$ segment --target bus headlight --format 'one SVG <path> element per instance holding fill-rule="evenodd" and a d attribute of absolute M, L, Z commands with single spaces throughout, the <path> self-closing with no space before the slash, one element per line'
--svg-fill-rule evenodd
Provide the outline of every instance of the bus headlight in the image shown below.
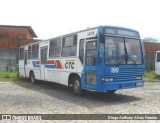
<path fill-rule="evenodd" d="M 101 81 L 104 82 L 106 81 L 106 78 L 101 78 Z"/>
<path fill-rule="evenodd" d="M 113 78 L 110 78 L 109 81 L 113 81 Z"/>
<path fill-rule="evenodd" d="M 136 79 L 143 80 L 143 76 L 139 75 L 141 76 L 137 76 Z"/>
<path fill-rule="evenodd" d="M 86 82 L 87 84 L 96 85 L 96 72 L 94 71 L 86 71 L 85 76 L 86 74 Z"/>

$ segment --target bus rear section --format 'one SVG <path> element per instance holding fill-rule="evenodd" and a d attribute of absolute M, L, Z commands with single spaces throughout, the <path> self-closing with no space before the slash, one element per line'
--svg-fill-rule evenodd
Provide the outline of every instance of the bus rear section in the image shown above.
<path fill-rule="evenodd" d="M 155 57 L 155 73 L 158 75 L 160 75 L 160 51 L 157 51 Z"/>

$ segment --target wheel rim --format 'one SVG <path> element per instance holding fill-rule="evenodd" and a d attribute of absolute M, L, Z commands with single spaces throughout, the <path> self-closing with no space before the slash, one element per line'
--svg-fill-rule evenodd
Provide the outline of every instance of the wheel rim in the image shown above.
<path fill-rule="evenodd" d="M 35 75 L 31 74 L 31 81 L 33 84 L 34 80 L 34 76 Z"/>
<path fill-rule="evenodd" d="M 31 82 L 33 82 L 33 75 L 31 78 Z"/>
<path fill-rule="evenodd" d="M 80 84 L 78 80 L 75 80 L 74 85 L 74 90 L 77 92 L 79 90 L 80 86 Z"/>

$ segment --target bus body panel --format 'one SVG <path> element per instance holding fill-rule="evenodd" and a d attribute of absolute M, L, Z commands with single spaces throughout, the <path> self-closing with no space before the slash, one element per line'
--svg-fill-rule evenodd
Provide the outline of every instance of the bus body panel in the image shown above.
<path fill-rule="evenodd" d="M 25 77 L 25 71 L 24 64 L 24 60 L 19 60 L 19 70 L 20 76 Z"/>
<path fill-rule="evenodd" d="M 49 59 L 47 60 L 48 64 L 46 64 L 46 69 L 47 71 L 45 77 L 46 75 L 46 80 L 48 81 L 60 83 L 66 85 L 68 85 L 68 78 L 71 73 L 77 73 L 81 78 L 82 65 L 81 67 L 79 66 L 79 67 L 77 66 L 81 64 L 80 63 L 80 62 L 78 58 L 60 58 L 58 59 Z M 78 68 L 78 70 L 76 69 Z"/>

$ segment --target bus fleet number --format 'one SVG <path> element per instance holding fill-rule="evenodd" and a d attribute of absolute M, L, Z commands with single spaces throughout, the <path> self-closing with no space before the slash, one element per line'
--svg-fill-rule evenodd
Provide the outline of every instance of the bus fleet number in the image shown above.
<path fill-rule="evenodd" d="M 67 69 L 74 69 L 74 62 L 66 62 L 65 67 Z"/>

